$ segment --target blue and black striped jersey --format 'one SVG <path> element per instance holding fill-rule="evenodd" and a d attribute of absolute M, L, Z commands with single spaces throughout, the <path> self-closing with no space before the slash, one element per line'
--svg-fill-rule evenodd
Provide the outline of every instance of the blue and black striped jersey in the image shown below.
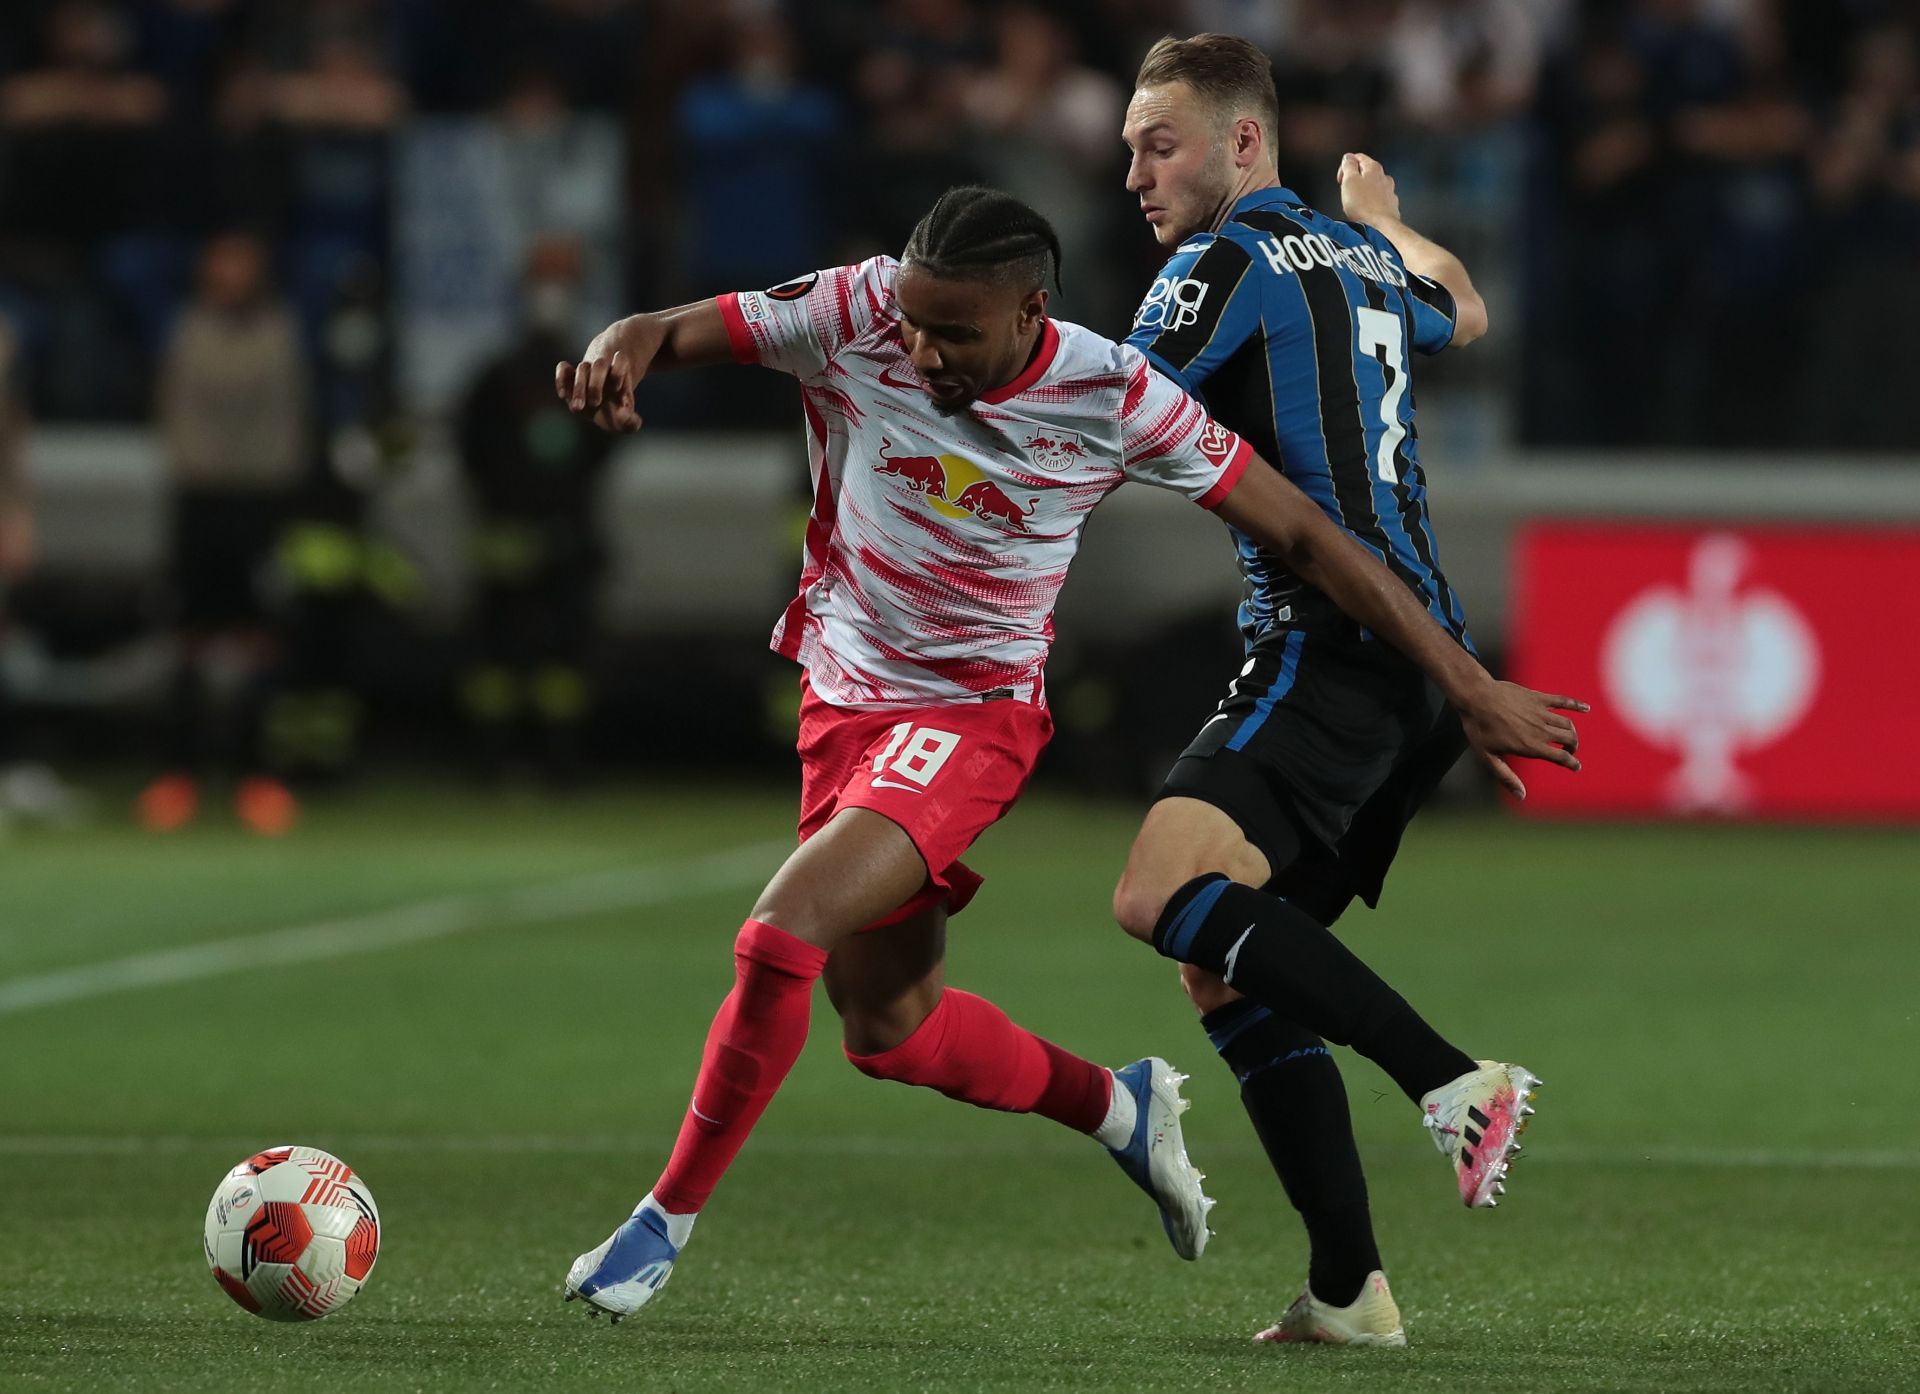
<path fill-rule="evenodd" d="M 1423 597 L 1435 618 L 1471 647 L 1459 602 L 1440 569 L 1417 447 L 1409 354 L 1438 352 L 1452 340 L 1456 309 L 1445 287 L 1407 271 L 1390 241 L 1374 229 L 1319 213 L 1285 188 L 1268 188 L 1242 197 L 1217 233 L 1197 234 L 1175 250 L 1139 309 L 1129 341 L 1253 447 Z M 1247 592 L 1239 618 L 1248 644 L 1277 622 L 1310 627 L 1349 625 L 1325 598 L 1292 575 L 1277 556 L 1235 532 Z"/>

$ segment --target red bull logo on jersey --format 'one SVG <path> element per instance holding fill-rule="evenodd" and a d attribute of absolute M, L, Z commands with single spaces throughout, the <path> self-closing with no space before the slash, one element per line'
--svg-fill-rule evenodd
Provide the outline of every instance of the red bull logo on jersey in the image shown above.
<path fill-rule="evenodd" d="M 1027 532 L 1026 520 L 1037 506 L 1037 498 L 1029 499 L 1027 509 L 1021 510 L 1005 492 L 992 482 L 983 479 L 969 485 L 952 501 L 954 506 L 983 520 L 1003 524 L 1012 531 Z"/>
<path fill-rule="evenodd" d="M 1027 521 L 1037 508 L 1038 498 L 1028 498 L 1024 509 L 997 484 L 985 478 L 976 464 L 956 454 L 911 456 L 894 454 L 891 439 L 883 439 L 874 473 L 901 481 L 910 495 L 922 499 L 936 514 L 955 520 L 973 517 L 1011 532 L 1028 532 Z M 1072 434 L 1058 431 L 1059 437 Z M 1071 443 L 1080 449 L 1078 439 Z"/>
<path fill-rule="evenodd" d="M 1051 472 L 1058 472 L 1089 459 L 1090 453 L 1077 433 L 1058 429 L 1030 432 L 1023 442 L 1022 447 L 1037 466 Z"/>
<path fill-rule="evenodd" d="M 894 456 L 890 454 L 892 442 L 884 438 L 880 450 L 881 463 L 875 469 L 881 475 L 898 477 L 904 481 L 912 492 L 946 497 L 946 471 L 943 456 Z"/>

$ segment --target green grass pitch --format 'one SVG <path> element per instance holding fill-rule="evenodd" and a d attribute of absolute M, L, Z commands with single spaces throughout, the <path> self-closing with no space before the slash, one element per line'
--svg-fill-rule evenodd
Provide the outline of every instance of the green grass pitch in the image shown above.
<path fill-rule="evenodd" d="M 1370 1065 L 1343 1056 L 1388 1264 L 1413 1343 L 1405 1353 L 1256 1348 L 1247 1337 L 1286 1307 L 1305 1275 L 1300 1231 L 1165 963 L 1111 927 L 1106 898 L 1139 810 L 1035 796 L 976 849 L 989 887 L 953 928 L 950 980 L 993 997 L 1025 1025 L 1110 1063 L 1161 1052 L 1193 1073 L 1189 1142 L 1219 1201 L 1216 1242 L 1198 1265 L 1173 1258 L 1146 1203 L 1094 1146 L 1038 1119 L 995 1116 L 853 1073 L 821 1000 L 811 1043 L 654 1307 L 611 1331 L 557 1299 L 567 1262 L 603 1237 L 654 1178 L 681 1114 L 707 1022 L 730 976 L 728 943 L 790 823 L 790 797 L 774 792 L 631 791 L 560 803 L 381 788 L 315 809 L 297 837 L 265 845 L 212 825 L 166 841 L 111 829 L 13 839 L 0 859 L 0 1388 L 861 1390 L 1906 1389 L 1920 1387 L 1920 946 L 1912 936 L 1917 840 L 1900 832 L 1530 826 L 1497 819 L 1426 819 L 1411 836 L 1381 912 L 1349 916 L 1347 939 L 1467 1049 L 1522 1060 L 1549 1081 L 1505 1205 L 1466 1213 L 1411 1109 Z M 206 1275 L 197 1229 L 216 1179 L 252 1149 L 285 1140 L 332 1148 L 364 1174 L 384 1209 L 385 1247 L 367 1291 L 340 1315 L 308 1327 L 273 1326 L 240 1312 Z"/>

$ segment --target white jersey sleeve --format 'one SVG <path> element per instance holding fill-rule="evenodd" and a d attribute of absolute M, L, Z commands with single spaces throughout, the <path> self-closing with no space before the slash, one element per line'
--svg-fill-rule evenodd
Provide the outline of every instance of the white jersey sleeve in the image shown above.
<path fill-rule="evenodd" d="M 1140 351 L 1130 346 L 1121 346 L 1121 360 L 1128 378 L 1121 416 L 1121 465 L 1128 478 L 1174 491 L 1208 509 L 1216 508 L 1236 486 L 1254 455 L 1244 439 L 1210 417 L 1202 407 L 1169 378 L 1154 370 Z"/>
<path fill-rule="evenodd" d="M 810 273 L 765 290 L 723 294 L 717 300 L 736 360 L 745 363 L 756 363 L 806 379 L 821 373 L 846 344 L 862 335 L 885 312 L 896 262 L 879 256 L 855 266 L 843 266 Z"/>

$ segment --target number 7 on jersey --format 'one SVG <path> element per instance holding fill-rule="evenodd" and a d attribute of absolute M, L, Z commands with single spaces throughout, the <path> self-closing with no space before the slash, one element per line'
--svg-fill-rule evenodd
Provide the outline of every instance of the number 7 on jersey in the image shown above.
<path fill-rule="evenodd" d="M 1407 432 L 1399 420 L 1399 405 L 1408 387 L 1409 374 L 1405 359 L 1403 323 L 1399 315 L 1369 307 L 1356 308 L 1359 347 L 1363 353 L 1381 362 L 1387 385 L 1379 403 L 1382 432 L 1376 451 L 1377 473 L 1382 481 L 1392 485 L 1400 482 L 1394 457 Z"/>

